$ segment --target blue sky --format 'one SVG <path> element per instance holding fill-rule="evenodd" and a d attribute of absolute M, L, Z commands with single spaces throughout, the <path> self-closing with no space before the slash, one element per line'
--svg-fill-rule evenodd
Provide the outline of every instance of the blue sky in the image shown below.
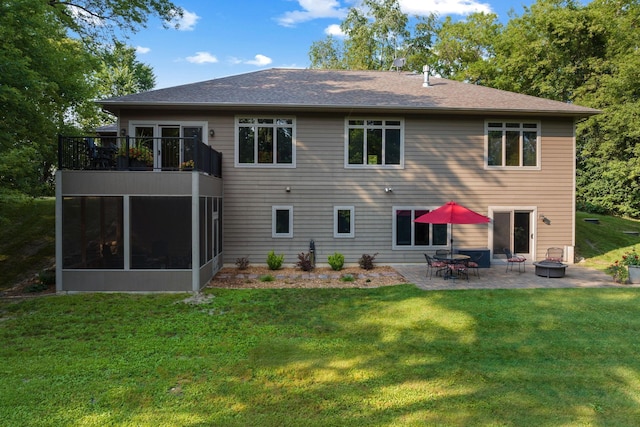
<path fill-rule="evenodd" d="M 328 33 L 335 33 L 347 10 L 355 4 L 356 0 L 173 0 L 186 11 L 178 29 L 164 29 L 158 20 L 151 21 L 146 28 L 130 36 L 128 43 L 137 48 L 138 60 L 152 67 L 156 76 L 156 89 L 201 81 L 275 67 L 294 68 L 305 68 L 309 66 L 308 51 L 313 42 L 324 39 Z M 508 11 L 512 10 L 518 15 L 522 14 L 524 6 L 530 6 L 535 1 L 481 0 L 399 0 L 402 10 L 410 15 L 427 15 L 432 11 L 442 17 L 450 15 L 455 19 L 463 19 L 465 15 L 475 11 L 494 12 L 505 23 L 508 19 Z"/>

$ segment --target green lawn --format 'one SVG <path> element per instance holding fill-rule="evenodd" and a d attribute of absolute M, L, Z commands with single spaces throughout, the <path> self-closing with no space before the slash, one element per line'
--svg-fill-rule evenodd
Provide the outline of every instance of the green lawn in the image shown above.
<path fill-rule="evenodd" d="M 0 421 L 6 426 L 374 426 L 479 425 L 489 426 L 638 425 L 640 414 L 640 343 L 639 288 L 599 289 L 424 292 L 410 285 L 373 289 L 208 290 L 211 300 L 201 305 L 183 304 L 184 295 L 146 295 L 101 294 L 45 297 L 18 302 L 0 301 Z"/>
<path fill-rule="evenodd" d="M 374 289 L 207 290 L 211 300 L 199 305 L 182 303 L 186 295 L 147 295 L 107 294 L 56 296 L 22 300 L 0 299 L 0 426 L 409 426 L 438 425 L 527 426 L 589 425 L 634 426 L 640 418 L 640 317 L 638 311 L 640 288 L 594 289 L 423 292 L 410 285 Z M 3 199 L 0 207 L 0 289 L 47 266 L 53 254 L 53 200 Z M 639 242 L 640 238 L 622 232 L 640 230 L 639 222 L 578 212 L 576 254 L 600 269 Z M 586 223 L 584 217 L 599 217 L 600 224 Z"/>
<path fill-rule="evenodd" d="M 640 251 L 640 237 L 630 234 L 624 234 L 625 231 L 640 232 L 640 221 L 616 217 L 576 212 L 576 255 L 585 258 L 584 265 L 599 269 L 603 269 L 612 262 L 621 257 L 623 253 L 635 247 Z M 599 219 L 599 224 L 590 223 L 583 220 L 587 218 Z"/>

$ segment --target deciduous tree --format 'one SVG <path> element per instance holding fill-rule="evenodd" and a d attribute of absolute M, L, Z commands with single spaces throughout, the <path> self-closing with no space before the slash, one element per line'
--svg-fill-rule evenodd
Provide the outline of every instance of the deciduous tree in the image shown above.
<path fill-rule="evenodd" d="M 168 0 L 106 0 L 102 1 L 84 0 L 65 1 L 57 0 L 5 0 L 0 2 L 0 187 L 15 189 L 34 195 L 39 195 L 51 191 L 52 172 L 56 157 L 56 134 L 69 132 L 88 115 L 96 114 L 91 102 L 99 93 L 90 76 L 101 68 L 98 47 L 112 41 L 116 34 L 125 34 L 145 24 L 151 15 L 156 15 L 166 21 L 180 15 L 181 11 Z"/>

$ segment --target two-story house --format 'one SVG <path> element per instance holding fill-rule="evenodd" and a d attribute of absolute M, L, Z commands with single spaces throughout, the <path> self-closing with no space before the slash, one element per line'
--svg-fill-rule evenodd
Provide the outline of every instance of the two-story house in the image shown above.
<path fill-rule="evenodd" d="M 504 263 L 504 247 L 533 260 L 541 258 L 548 247 L 564 247 L 566 260 L 572 263 L 575 223 L 575 123 L 599 112 L 589 108 L 408 72 L 342 71 L 295 69 L 272 69 L 104 100 L 100 106 L 118 116 L 118 136 L 105 143 L 99 138 L 60 138 L 60 169 L 57 174 L 57 282 L 59 291 L 197 291 L 224 265 L 233 265 L 238 257 L 248 257 L 253 264 L 264 264 L 269 250 L 285 256 L 285 263 L 294 264 L 313 239 L 317 264 L 326 263 L 328 254 L 344 253 L 347 263 L 356 263 L 362 254 L 377 254 L 376 263 L 384 264 L 424 262 L 424 254 L 449 245 L 451 226 L 415 223 L 413 219 L 451 200 L 492 218 L 489 224 L 455 226 L 456 248 L 485 248 L 492 263 Z"/>

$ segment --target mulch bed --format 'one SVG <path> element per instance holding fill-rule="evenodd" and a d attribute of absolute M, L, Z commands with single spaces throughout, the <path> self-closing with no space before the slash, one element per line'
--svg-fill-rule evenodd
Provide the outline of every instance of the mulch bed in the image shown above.
<path fill-rule="evenodd" d="M 210 288 L 337 288 L 372 288 L 407 283 L 404 277 L 391 267 L 385 266 L 376 267 L 370 271 L 357 267 L 348 267 L 336 272 L 328 267 L 318 267 L 309 272 L 305 272 L 298 268 L 285 268 L 277 270 L 270 270 L 266 267 L 253 267 L 243 270 L 235 268 L 224 268 L 219 271 L 209 285 Z M 354 280 L 345 280 L 345 276 L 350 276 Z"/>

